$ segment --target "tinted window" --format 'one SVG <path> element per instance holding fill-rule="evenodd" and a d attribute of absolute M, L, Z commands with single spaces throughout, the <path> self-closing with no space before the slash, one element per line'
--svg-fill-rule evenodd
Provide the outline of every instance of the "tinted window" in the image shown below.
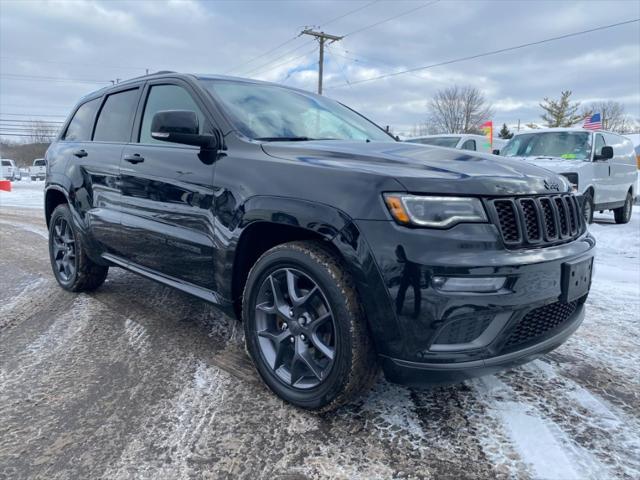
<path fill-rule="evenodd" d="M 155 143 L 166 144 L 168 143 L 151 137 L 151 125 L 153 117 L 158 111 L 173 110 L 184 110 L 196 112 L 199 122 L 199 133 L 203 134 L 203 129 L 205 121 L 204 116 L 188 92 L 182 87 L 175 85 L 157 85 L 151 87 L 147 100 L 144 111 L 140 134 L 140 143 Z"/>
<path fill-rule="evenodd" d="M 99 105 L 100 99 L 94 99 L 80 106 L 73 117 L 64 136 L 64 140 L 79 141 L 86 141 L 90 140 L 94 117 L 96 111 Z"/>
<path fill-rule="evenodd" d="M 470 139 L 466 141 L 465 141 L 461 148 L 461 149 L 466 150 L 471 150 L 475 151 L 476 149 L 476 144 L 475 140 L 471 139 Z"/>
<path fill-rule="evenodd" d="M 108 96 L 105 103 L 100 112 L 98 118 L 93 139 L 97 141 L 124 142 L 129 142 L 138 95 L 138 89 L 133 89 Z"/>
<path fill-rule="evenodd" d="M 35 166 L 45 166 L 45 160 L 41 159 L 43 160 L 35 160 L 33 164 Z"/>
<path fill-rule="evenodd" d="M 3 160 L 2 163 L 1 161 L 2 166 L 10 167 L 12 166 L 10 162 L 8 161 Z"/>

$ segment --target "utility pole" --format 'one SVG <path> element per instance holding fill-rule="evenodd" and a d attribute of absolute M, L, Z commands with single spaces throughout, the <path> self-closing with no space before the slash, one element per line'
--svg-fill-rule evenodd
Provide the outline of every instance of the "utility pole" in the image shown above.
<path fill-rule="evenodd" d="M 318 94 L 322 96 L 323 82 L 323 72 L 324 50 L 325 41 L 330 40 L 329 44 L 340 40 L 344 37 L 340 36 L 332 35 L 321 32 L 314 31 L 310 29 L 306 29 L 301 32 L 301 34 L 308 35 L 316 37 L 319 41 L 320 47 L 319 52 L 318 75 Z"/>

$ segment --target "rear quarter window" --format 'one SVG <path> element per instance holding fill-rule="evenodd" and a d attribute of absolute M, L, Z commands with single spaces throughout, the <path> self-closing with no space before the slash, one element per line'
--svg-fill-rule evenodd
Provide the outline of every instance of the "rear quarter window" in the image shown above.
<path fill-rule="evenodd" d="M 118 142 L 126 143 L 130 140 L 134 117 L 138 99 L 138 88 L 121 92 L 115 93 L 108 96 L 98 116 L 93 139 L 95 141 Z"/>
<path fill-rule="evenodd" d="M 64 140 L 75 141 L 86 141 L 90 140 L 94 117 L 99 104 L 100 99 L 95 99 L 81 105 L 77 110 L 68 126 L 63 138 Z"/>

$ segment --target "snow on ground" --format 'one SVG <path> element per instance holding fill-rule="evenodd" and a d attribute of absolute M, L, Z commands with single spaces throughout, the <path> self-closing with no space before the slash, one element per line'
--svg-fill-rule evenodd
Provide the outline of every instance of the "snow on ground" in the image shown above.
<path fill-rule="evenodd" d="M 44 198 L 44 181 L 32 181 L 28 178 L 21 181 L 12 182 L 12 192 L 0 190 L 0 208 L 5 207 L 41 208 L 43 208 Z"/>
<path fill-rule="evenodd" d="M 598 214 L 590 228 L 598 243 L 593 282 L 583 325 L 565 344 L 545 357 L 512 371 L 430 390 L 416 390 L 379 381 L 363 400 L 323 418 L 291 408 L 260 386 L 242 350 L 234 321 L 213 312 L 208 304 L 120 270 L 112 271 L 104 287 L 95 293 L 71 296 L 57 287 L 48 273 L 44 221 L 41 214 L 43 182 L 15 182 L 13 192 L 0 192 L 0 234 L 22 235 L 27 241 L 4 244 L 3 262 L 20 270 L 19 291 L 0 302 L 0 324 L 18 325 L 1 331 L 0 364 L 0 431 L 0 453 L 12 453 L 7 478 L 27 478 L 29 472 L 49 472 L 52 478 L 127 478 L 196 477 L 207 471 L 230 477 L 317 478 L 469 478 L 577 479 L 640 478 L 640 207 L 635 206 L 630 224 L 615 225 L 612 213 Z M 211 330 L 208 337 L 196 324 Z M 14 206 L 31 208 L 16 213 Z"/>

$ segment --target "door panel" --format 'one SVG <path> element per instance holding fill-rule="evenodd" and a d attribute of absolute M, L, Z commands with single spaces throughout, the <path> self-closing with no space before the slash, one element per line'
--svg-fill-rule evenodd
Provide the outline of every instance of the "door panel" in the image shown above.
<path fill-rule="evenodd" d="M 214 167 L 211 160 L 197 147 L 169 143 L 152 138 L 150 129 L 153 117 L 158 111 L 171 110 L 186 110 L 196 112 L 199 120 L 199 133 L 209 133 L 211 126 L 187 85 L 179 82 L 159 82 L 148 85 L 143 95 L 145 99 L 144 107 L 137 117 L 135 143 L 131 143 L 125 147 L 120 165 L 122 201 L 122 228 L 125 235 L 125 256 L 129 261 L 162 274 L 209 289 L 214 290 L 214 242 L 213 183 Z"/>
<path fill-rule="evenodd" d="M 123 160 L 120 168 L 122 201 L 123 256 L 133 263 L 205 288 L 213 289 L 214 244 L 213 239 L 213 166 L 204 164 L 199 158 L 199 148 L 131 144 L 125 147 L 122 159 L 135 155 L 144 158 L 142 162 L 133 164 Z"/>
<path fill-rule="evenodd" d="M 605 140 L 607 144 L 613 147 L 614 152 L 614 156 L 610 161 L 610 171 L 611 201 L 620 202 L 624 201 L 630 186 L 633 184 L 635 167 L 632 156 L 633 150 L 632 145 L 621 136 L 610 134 L 605 134 Z"/>

